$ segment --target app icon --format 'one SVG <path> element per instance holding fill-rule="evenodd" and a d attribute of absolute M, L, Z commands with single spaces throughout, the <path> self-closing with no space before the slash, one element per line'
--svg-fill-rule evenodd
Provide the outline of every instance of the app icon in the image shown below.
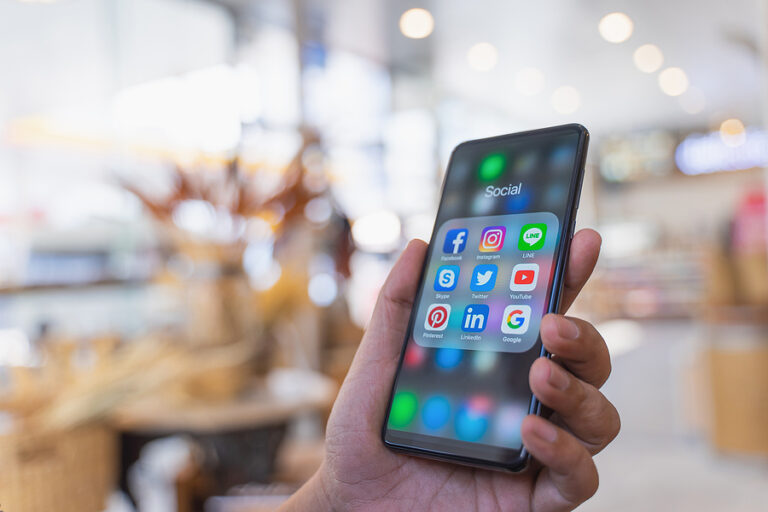
<path fill-rule="evenodd" d="M 445 396 L 440 395 L 436 395 L 427 399 L 423 407 L 421 416 L 424 424 L 428 429 L 437 430 L 441 428 L 447 423 L 450 418 L 451 412 L 451 405 L 449 401 Z"/>
<path fill-rule="evenodd" d="M 501 331 L 506 334 L 523 334 L 528 330 L 531 314 L 531 310 L 530 306 L 524 305 L 509 305 L 504 310 L 502 318 Z"/>
<path fill-rule="evenodd" d="M 480 332 L 485 330 L 489 314 L 489 306 L 484 304 L 470 304 L 465 308 L 461 326 L 462 330 L 468 332 Z"/>
<path fill-rule="evenodd" d="M 487 227 L 483 230 L 479 247 L 480 252 L 493 252 L 500 251 L 503 245 L 506 231 L 505 226 L 490 226 L 492 227 Z"/>
<path fill-rule="evenodd" d="M 389 416 L 388 423 L 391 427 L 398 428 L 404 428 L 412 421 L 416 414 L 418 406 L 418 398 L 413 392 L 407 391 L 398 391 L 393 398 Z"/>
<path fill-rule="evenodd" d="M 457 254 L 462 252 L 466 245 L 468 234 L 468 229 L 452 229 L 447 232 L 443 248 L 443 252 L 446 253 Z"/>
<path fill-rule="evenodd" d="M 490 416 L 493 411 L 493 403 L 490 398 L 482 395 L 475 395 L 460 406 L 457 412 L 454 424 L 457 436 L 460 440 L 474 442 L 478 441 L 485 435 L 490 423 Z"/>
<path fill-rule="evenodd" d="M 460 269 L 459 265 L 445 265 L 439 267 L 436 276 L 434 284 L 434 289 L 437 291 L 450 291 L 456 288 Z"/>
<path fill-rule="evenodd" d="M 463 358 L 463 352 L 465 351 L 456 348 L 442 347 L 436 350 L 435 355 L 435 364 L 442 370 L 448 371 L 458 366 L 461 362 Z"/>
<path fill-rule="evenodd" d="M 490 372 L 495 367 L 498 357 L 496 351 L 479 350 L 475 350 L 472 364 L 473 371 L 479 374 L 484 374 Z"/>
<path fill-rule="evenodd" d="M 417 367 L 421 365 L 424 361 L 426 357 L 426 350 L 422 347 L 416 343 L 408 343 L 404 358 L 404 365 L 407 367 Z"/>
<path fill-rule="evenodd" d="M 474 269 L 470 285 L 470 289 L 473 291 L 491 291 L 495 286 L 498 268 L 495 264 L 484 264 L 482 265 L 477 265 Z"/>
<path fill-rule="evenodd" d="M 479 168 L 479 176 L 482 181 L 491 181 L 499 178 L 502 174 L 506 165 L 506 159 L 505 155 L 498 153 L 494 153 L 486 156 L 481 162 Z"/>
<path fill-rule="evenodd" d="M 431 304 L 428 309 L 425 320 L 424 327 L 426 330 L 433 331 L 441 331 L 446 329 L 451 308 L 450 304 Z"/>
<path fill-rule="evenodd" d="M 528 415 L 528 403 L 519 403 L 509 402 L 500 406 L 497 410 L 494 423 L 494 432 L 496 440 L 506 446 L 518 447 L 522 444 L 521 437 L 521 427 L 523 419 Z"/>
<path fill-rule="evenodd" d="M 511 291 L 531 291 L 535 289 L 537 283 L 539 268 L 538 264 L 532 263 L 530 264 L 518 264 L 513 267 L 513 269 L 509 287 Z"/>
<path fill-rule="evenodd" d="M 547 227 L 545 223 L 524 224 L 520 233 L 520 237 L 518 243 L 518 249 L 524 251 L 530 251 L 542 249 L 544 245 L 546 237 Z"/>

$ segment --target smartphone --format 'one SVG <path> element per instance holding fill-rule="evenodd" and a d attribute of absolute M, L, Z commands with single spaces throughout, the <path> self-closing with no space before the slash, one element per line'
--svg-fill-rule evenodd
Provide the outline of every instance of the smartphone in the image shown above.
<path fill-rule="evenodd" d="M 549 355 L 543 347 L 538 330 L 544 314 L 558 311 L 566 264 L 582 185 L 589 134 L 582 125 L 572 124 L 464 142 L 453 150 L 444 181 L 441 199 L 381 433 L 386 447 L 405 453 L 486 468 L 514 471 L 524 470 L 530 458 L 521 441 L 520 426 L 527 414 L 540 414 L 541 405 L 528 387 L 529 368 L 537 358 Z"/>

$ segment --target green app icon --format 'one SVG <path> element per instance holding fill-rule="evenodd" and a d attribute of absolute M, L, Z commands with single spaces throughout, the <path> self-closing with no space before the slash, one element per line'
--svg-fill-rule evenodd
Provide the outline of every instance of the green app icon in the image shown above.
<path fill-rule="evenodd" d="M 544 223 L 534 223 L 530 224 L 527 224 L 522 227 L 518 243 L 518 249 L 524 251 L 530 251 L 542 249 L 545 243 L 547 229 L 547 225 Z"/>
<path fill-rule="evenodd" d="M 403 428 L 408 426 L 415 416 L 418 406 L 418 400 L 415 394 L 409 391 L 400 391 L 395 394 L 392 403 L 388 422 L 390 427 L 397 428 Z"/>
<path fill-rule="evenodd" d="M 478 170 L 480 179 L 484 181 L 491 181 L 495 180 L 501 176 L 506 165 L 506 157 L 502 154 L 498 153 L 494 153 L 486 156 L 481 162 Z"/>

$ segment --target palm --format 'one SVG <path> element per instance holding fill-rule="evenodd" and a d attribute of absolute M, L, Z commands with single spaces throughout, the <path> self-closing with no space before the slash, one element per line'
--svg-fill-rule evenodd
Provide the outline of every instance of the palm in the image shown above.
<path fill-rule="evenodd" d="M 364 424 L 354 426 L 355 419 L 332 417 L 327 438 L 327 467 L 334 480 L 335 498 L 353 508 L 364 510 L 433 510 L 437 511 L 454 510 L 505 510 L 526 511 L 531 510 L 530 501 L 535 477 L 531 472 L 515 475 L 469 468 L 421 459 L 394 453 L 384 448 L 376 432 L 370 432 Z"/>

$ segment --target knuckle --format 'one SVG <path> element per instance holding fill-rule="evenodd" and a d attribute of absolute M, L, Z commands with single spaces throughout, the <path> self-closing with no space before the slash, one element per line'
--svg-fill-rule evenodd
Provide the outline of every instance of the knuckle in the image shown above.
<path fill-rule="evenodd" d="M 609 437 L 606 442 L 612 442 L 618 435 L 621 429 L 621 420 L 620 415 L 618 411 L 614 405 L 608 402 L 609 410 Z"/>
<path fill-rule="evenodd" d="M 613 405 L 595 388 L 587 384 L 583 384 L 583 388 L 589 386 L 588 392 L 584 393 L 586 397 L 579 408 L 578 422 L 582 425 L 586 442 L 598 446 L 604 445 L 611 441 L 617 435 L 620 425 L 618 417 L 618 413 Z"/>
<path fill-rule="evenodd" d="M 591 432 L 586 441 L 593 445 L 594 450 L 601 450 L 616 438 L 620 432 L 621 422 L 619 414 L 616 408 L 598 391 L 596 391 L 596 400 L 594 400 L 584 418 L 585 423 Z"/>
<path fill-rule="evenodd" d="M 597 492 L 599 485 L 599 475 L 596 466 L 592 457 L 589 453 L 583 452 L 578 467 L 582 468 L 582 476 L 579 483 L 579 502 L 583 502 L 589 499 Z"/>
<path fill-rule="evenodd" d="M 572 376 L 572 386 L 574 389 L 574 395 L 573 404 L 575 409 L 582 412 L 589 411 L 593 408 L 591 404 L 592 400 L 590 399 L 592 394 L 590 385 Z"/>
<path fill-rule="evenodd" d="M 564 497 L 574 505 L 577 506 L 591 498 L 597 492 L 599 485 L 599 477 L 597 469 L 591 456 L 584 451 L 574 463 L 573 467 L 575 470 L 573 474 L 577 484 L 573 488 L 569 496 Z"/>
<path fill-rule="evenodd" d="M 606 363 L 603 365 L 604 367 L 603 383 L 607 381 L 610 376 L 612 372 L 612 362 L 610 356 L 610 355 L 607 351 L 607 346 L 606 348 L 606 352 L 605 357 Z"/>
<path fill-rule="evenodd" d="M 585 501 L 595 495 L 599 487 L 599 475 L 595 467 L 594 470 L 593 477 L 589 479 L 589 480 L 585 487 L 584 500 Z"/>

